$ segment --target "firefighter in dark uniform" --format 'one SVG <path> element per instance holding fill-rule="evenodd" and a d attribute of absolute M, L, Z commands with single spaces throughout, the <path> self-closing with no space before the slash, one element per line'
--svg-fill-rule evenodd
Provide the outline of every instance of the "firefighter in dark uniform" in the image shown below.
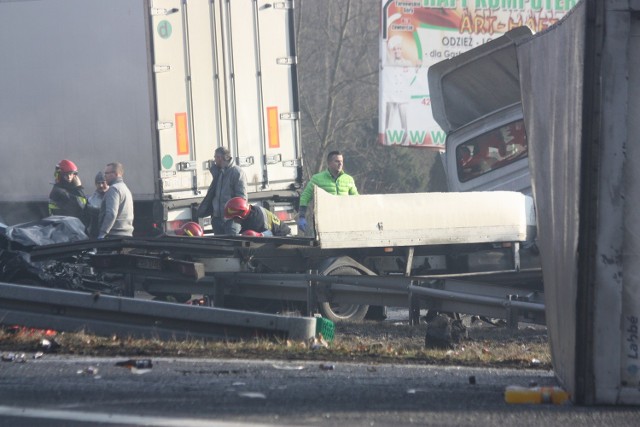
<path fill-rule="evenodd" d="M 71 216 L 81 219 L 86 224 L 86 219 L 85 208 L 87 204 L 87 199 L 78 174 L 78 169 L 72 161 L 65 159 L 56 165 L 55 175 L 55 182 L 49 196 L 49 214 L 54 215 Z"/>
<path fill-rule="evenodd" d="M 251 205 L 242 197 L 236 197 L 229 200 L 226 204 L 224 210 L 224 215 L 225 219 L 232 219 L 241 225 L 240 234 L 248 236 L 287 236 L 291 234 L 289 226 L 284 223 L 274 214 L 270 211 L 262 207 Z"/>

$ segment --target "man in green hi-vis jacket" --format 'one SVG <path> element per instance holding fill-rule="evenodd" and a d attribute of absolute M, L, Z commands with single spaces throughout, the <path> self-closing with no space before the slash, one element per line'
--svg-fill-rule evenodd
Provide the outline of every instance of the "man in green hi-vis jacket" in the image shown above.
<path fill-rule="evenodd" d="M 317 186 L 322 189 L 333 195 L 359 195 L 353 177 L 343 171 L 344 160 L 342 154 L 338 151 L 331 151 L 327 156 L 327 169 L 312 176 L 300 197 L 299 217 L 297 222 L 300 230 L 305 233 L 307 227 L 306 214 L 308 205 L 313 197 L 313 187 Z"/>

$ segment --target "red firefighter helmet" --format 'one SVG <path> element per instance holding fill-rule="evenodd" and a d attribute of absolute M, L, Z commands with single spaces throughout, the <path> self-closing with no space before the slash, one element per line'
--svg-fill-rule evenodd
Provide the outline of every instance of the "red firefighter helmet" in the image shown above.
<path fill-rule="evenodd" d="M 58 163 L 57 168 L 63 173 L 77 172 L 78 170 L 77 166 L 72 161 L 65 159 Z"/>
<path fill-rule="evenodd" d="M 248 215 L 250 211 L 250 205 L 246 200 L 241 197 L 234 197 L 227 202 L 224 209 L 224 218 L 227 219 L 239 218 L 240 219 L 245 219 Z"/>
<path fill-rule="evenodd" d="M 243 236 L 254 237 L 263 237 L 263 233 L 257 232 L 253 230 L 245 230 L 242 234 Z"/>
<path fill-rule="evenodd" d="M 195 222 L 186 222 L 181 228 L 183 236 L 184 235 L 191 237 L 202 237 L 204 234 L 203 228 L 197 223 Z"/>

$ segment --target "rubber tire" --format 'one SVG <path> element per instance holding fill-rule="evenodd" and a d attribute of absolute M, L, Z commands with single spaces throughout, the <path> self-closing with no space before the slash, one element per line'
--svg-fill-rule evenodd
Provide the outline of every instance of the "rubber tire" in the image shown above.
<path fill-rule="evenodd" d="M 322 316 L 334 322 L 347 322 L 345 321 L 357 322 L 362 321 L 365 317 L 369 308 L 369 305 L 359 305 L 353 304 L 341 305 L 328 302 L 319 303 L 319 310 Z M 328 276 L 333 275 L 351 275 L 353 276 L 362 274 L 356 268 L 348 266 L 340 266 L 325 274 Z"/>

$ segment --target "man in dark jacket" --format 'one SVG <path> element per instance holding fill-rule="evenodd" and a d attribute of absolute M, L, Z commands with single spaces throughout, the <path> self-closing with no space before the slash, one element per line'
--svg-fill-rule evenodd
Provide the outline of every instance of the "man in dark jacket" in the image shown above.
<path fill-rule="evenodd" d="M 85 208 L 87 201 L 82 184 L 78 175 L 78 168 L 72 161 L 65 159 L 56 165 L 55 178 L 55 182 L 49 196 L 49 215 L 73 216 L 86 222 L 85 213 Z"/>
<path fill-rule="evenodd" d="M 214 157 L 214 166 L 210 169 L 213 179 L 206 195 L 199 207 L 197 213 L 198 218 L 210 216 L 214 234 L 238 234 L 240 231 L 240 225 L 231 220 L 224 219 L 224 208 L 226 203 L 231 199 L 235 197 L 240 197 L 246 200 L 247 196 L 246 184 L 247 180 L 244 171 L 238 166 L 233 164 L 233 160 L 228 149 L 224 147 L 219 147 L 215 150 Z"/>

